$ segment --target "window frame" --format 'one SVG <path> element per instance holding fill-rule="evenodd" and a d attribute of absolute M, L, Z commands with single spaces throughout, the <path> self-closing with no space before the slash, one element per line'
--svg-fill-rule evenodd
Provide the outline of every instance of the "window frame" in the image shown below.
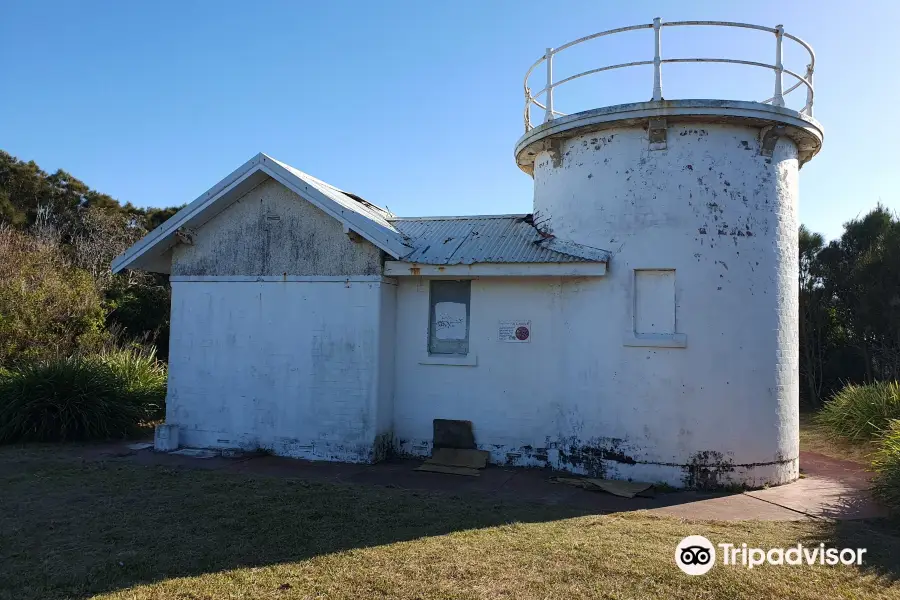
<path fill-rule="evenodd" d="M 632 269 L 630 278 L 629 307 L 630 314 L 627 320 L 628 329 L 623 336 L 623 345 L 633 347 L 680 348 L 686 348 L 686 334 L 678 332 L 678 306 L 679 294 L 677 270 L 673 268 L 648 267 Z M 637 320 L 638 292 L 637 287 L 638 273 L 646 271 L 660 271 L 671 272 L 673 277 L 673 316 L 674 333 L 637 333 Z"/>
<path fill-rule="evenodd" d="M 430 280 L 429 287 L 428 355 L 444 356 L 464 356 L 469 354 L 470 344 L 471 287 L 471 280 L 442 280 Z M 465 305 L 465 337 L 461 340 L 441 340 L 436 337 L 436 312 L 438 304 L 446 302 Z M 450 289 L 454 286 L 460 286 L 456 289 Z"/>
<path fill-rule="evenodd" d="M 444 279 L 428 279 L 427 326 L 424 357 L 418 362 L 422 364 L 467 366 L 474 366 L 478 363 L 472 348 L 471 333 L 472 291 L 472 279 L 444 278 Z M 464 340 L 437 340 L 435 333 L 436 315 L 437 305 L 442 302 L 464 303 L 466 308 L 466 327 Z M 455 291 L 439 289 L 451 282 L 455 284 L 465 284 Z"/>

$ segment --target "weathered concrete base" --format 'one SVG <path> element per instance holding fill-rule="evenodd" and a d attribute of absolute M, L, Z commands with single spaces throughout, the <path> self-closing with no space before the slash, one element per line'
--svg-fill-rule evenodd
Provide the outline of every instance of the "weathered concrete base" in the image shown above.
<path fill-rule="evenodd" d="M 568 440 L 547 442 L 546 447 L 511 447 L 500 444 L 479 444 L 476 448 L 489 452 L 491 464 L 509 467 L 548 468 L 580 475 L 613 479 L 644 481 L 685 489 L 713 490 L 737 487 L 756 488 L 786 484 L 799 478 L 798 458 L 762 463 L 743 464 L 718 452 L 696 452 L 685 464 L 656 462 L 638 458 L 627 445 L 615 440 L 592 441 L 587 443 Z M 433 445 L 431 439 L 401 440 L 388 433 L 377 435 L 372 444 L 358 443 L 350 444 L 327 440 L 302 441 L 288 438 L 277 438 L 263 442 L 253 435 L 237 435 L 225 432 L 183 428 L 168 424 L 157 427 L 156 451 L 171 451 L 182 447 L 217 450 L 223 452 L 253 452 L 262 450 L 277 456 L 317 461 L 365 464 L 377 463 L 394 454 L 404 457 L 427 457 L 432 455 Z"/>
<path fill-rule="evenodd" d="M 760 464 L 689 464 L 685 465 L 642 463 L 628 464 L 606 461 L 607 470 L 605 477 L 613 479 L 625 479 L 663 483 L 679 488 L 706 490 L 726 489 L 731 487 L 754 488 L 782 485 L 795 481 L 799 477 L 798 458 L 789 461 Z"/>
<path fill-rule="evenodd" d="M 546 448 L 520 447 L 513 448 L 498 444 L 479 444 L 478 449 L 490 452 L 490 464 L 519 467 L 549 468 L 581 475 L 613 479 L 644 481 L 680 488 L 711 490 L 735 487 L 757 488 L 788 483 L 796 480 L 799 475 L 798 459 L 767 463 L 738 464 L 733 460 L 715 452 L 697 452 L 687 464 L 649 462 L 633 458 L 627 454 L 627 448 L 613 444 L 604 446 L 584 445 L 564 441 L 548 443 Z M 396 453 L 407 457 L 426 457 L 432 454 L 432 440 L 397 440 Z"/>
<path fill-rule="evenodd" d="M 351 444 L 326 440 L 300 440 L 288 438 L 277 438 L 261 441 L 256 436 L 236 434 L 227 432 L 182 428 L 180 432 L 181 445 L 193 448 L 204 448 L 222 450 L 231 450 L 238 449 L 245 452 L 262 450 L 277 456 L 309 460 L 369 464 L 382 460 L 386 457 L 385 442 L 380 437 L 371 444 L 357 443 Z"/>

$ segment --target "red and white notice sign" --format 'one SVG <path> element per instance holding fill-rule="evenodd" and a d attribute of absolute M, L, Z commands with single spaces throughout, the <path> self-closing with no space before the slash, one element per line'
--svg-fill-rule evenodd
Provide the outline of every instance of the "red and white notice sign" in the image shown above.
<path fill-rule="evenodd" d="M 531 341 L 531 321 L 520 320 L 516 321 L 499 321 L 499 341 L 504 342 L 522 343 Z"/>

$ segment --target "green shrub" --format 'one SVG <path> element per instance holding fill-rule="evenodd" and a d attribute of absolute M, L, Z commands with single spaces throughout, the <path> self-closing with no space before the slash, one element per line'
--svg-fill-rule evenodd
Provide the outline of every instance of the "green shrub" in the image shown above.
<path fill-rule="evenodd" d="M 895 511 L 900 511 L 900 419 L 892 419 L 877 442 L 877 450 L 873 458 L 872 466 L 876 473 L 873 483 L 873 494 L 888 507 Z"/>
<path fill-rule="evenodd" d="M 109 336 L 103 327 L 106 314 L 101 293 L 90 273 L 72 266 L 58 246 L 15 231 L 0 225 L 0 364 L 9 365 L 98 350 Z"/>
<path fill-rule="evenodd" d="M 816 422 L 827 427 L 835 435 L 854 442 L 868 441 L 874 439 L 886 431 L 892 419 L 900 419 L 900 382 L 879 382 L 874 384 L 860 385 L 850 384 L 846 386 L 831 399 L 816 416 Z"/>
<path fill-rule="evenodd" d="M 106 326 L 110 331 L 122 330 L 120 337 L 158 345 L 160 351 L 157 355 L 165 361 L 169 337 L 169 322 L 171 298 L 171 288 L 163 282 L 153 282 L 148 275 L 145 281 L 139 284 L 124 278 L 114 279 L 113 284 L 106 292 L 106 305 L 110 310 L 107 316 Z"/>
<path fill-rule="evenodd" d="M 20 364 L 0 380 L 0 443 L 31 441 L 68 441 L 124 437 L 132 433 L 142 424 L 159 418 L 164 409 L 166 386 L 166 367 L 156 359 L 153 351 L 120 350 L 92 356 L 76 356 Z"/>

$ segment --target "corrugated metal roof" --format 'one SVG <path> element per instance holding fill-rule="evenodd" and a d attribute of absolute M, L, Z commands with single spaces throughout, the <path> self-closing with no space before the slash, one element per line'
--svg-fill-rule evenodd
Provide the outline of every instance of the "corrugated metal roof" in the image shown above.
<path fill-rule="evenodd" d="M 486 263 L 553 263 L 576 262 L 606 262 L 609 256 L 606 251 L 542 236 L 525 215 L 487 215 L 483 216 L 449 217 L 398 218 L 389 219 L 394 227 L 407 238 L 406 243 L 415 249 L 402 260 L 413 263 L 447 265 Z"/>
<path fill-rule="evenodd" d="M 271 159 L 319 191 L 345 208 L 358 213 L 386 228 L 397 232 L 388 219 L 395 217 L 392 213 L 376 205 L 371 203 L 356 195 L 339 189 L 329 184 L 295 168 L 285 163 Z"/>

